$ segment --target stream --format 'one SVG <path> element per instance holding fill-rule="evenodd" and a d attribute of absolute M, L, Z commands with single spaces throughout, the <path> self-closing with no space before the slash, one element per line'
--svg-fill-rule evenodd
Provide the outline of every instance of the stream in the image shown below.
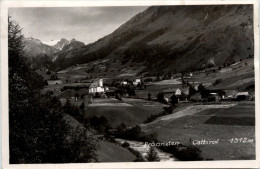
<path fill-rule="evenodd" d="M 144 158 L 146 157 L 148 152 L 149 152 L 150 147 L 149 145 L 145 145 L 145 143 L 143 142 L 134 141 L 130 140 L 122 139 L 117 138 L 116 140 L 118 143 L 123 144 L 125 142 L 129 143 L 130 144 L 130 148 L 134 149 L 134 150 L 139 152 Z M 172 156 L 172 154 L 165 152 L 155 147 L 154 146 L 155 151 L 156 151 L 158 156 L 160 160 L 161 161 L 166 162 L 173 161 L 177 161 L 177 159 Z"/>

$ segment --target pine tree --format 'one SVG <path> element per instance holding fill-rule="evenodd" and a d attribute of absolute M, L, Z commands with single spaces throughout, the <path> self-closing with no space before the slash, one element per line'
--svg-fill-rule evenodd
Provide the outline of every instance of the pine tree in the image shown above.
<path fill-rule="evenodd" d="M 160 160 L 157 153 L 153 147 L 150 147 L 149 151 L 146 158 L 147 158 L 148 161 L 160 161 Z"/>
<path fill-rule="evenodd" d="M 82 110 L 84 110 L 85 106 L 84 102 L 82 102 L 82 104 L 78 107 Z"/>
<path fill-rule="evenodd" d="M 71 127 L 63 120 L 62 106 L 59 100 L 48 95 L 41 95 L 40 91 L 44 84 L 44 83 L 41 77 L 31 70 L 29 61 L 25 57 L 22 32 L 20 26 L 9 17 L 8 20 L 8 36 L 9 80 L 9 138 L 10 164 L 28 163 L 54 163 L 77 162 L 88 162 L 96 159 L 95 150 L 96 152 L 96 146 L 94 142 L 83 133 L 82 132 L 80 138 L 75 137 L 71 139 L 71 143 L 65 144 L 64 141 Z"/>

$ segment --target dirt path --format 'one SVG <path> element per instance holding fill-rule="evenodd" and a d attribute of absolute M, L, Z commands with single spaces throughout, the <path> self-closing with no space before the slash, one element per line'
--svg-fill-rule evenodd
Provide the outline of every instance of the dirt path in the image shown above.
<path fill-rule="evenodd" d="M 133 106 L 133 105 L 125 103 L 91 103 L 93 104 L 89 104 L 88 107 L 99 107 L 103 106 L 118 107 L 129 107 Z"/>

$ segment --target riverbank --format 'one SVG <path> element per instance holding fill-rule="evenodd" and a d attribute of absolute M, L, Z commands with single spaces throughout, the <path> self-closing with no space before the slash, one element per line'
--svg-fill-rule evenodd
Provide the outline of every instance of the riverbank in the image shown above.
<path fill-rule="evenodd" d="M 143 142 L 133 141 L 131 140 L 121 139 L 118 138 L 114 140 L 120 144 L 122 144 L 126 142 L 129 143 L 130 146 L 129 147 L 136 151 L 137 151 L 141 154 L 144 159 L 146 159 L 146 157 L 151 147 Z M 154 148 L 161 162 L 163 161 L 164 162 L 177 161 L 177 159 L 171 154 L 163 151 L 155 147 Z"/>

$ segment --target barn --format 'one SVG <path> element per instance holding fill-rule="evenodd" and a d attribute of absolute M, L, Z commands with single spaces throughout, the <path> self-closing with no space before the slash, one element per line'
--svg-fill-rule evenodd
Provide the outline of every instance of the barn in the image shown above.
<path fill-rule="evenodd" d="M 241 100 L 250 100 L 251 96 L 252 95 L 248 92 L 240 92 L 236 94 L 236 100 L 240 101 Z"/>

